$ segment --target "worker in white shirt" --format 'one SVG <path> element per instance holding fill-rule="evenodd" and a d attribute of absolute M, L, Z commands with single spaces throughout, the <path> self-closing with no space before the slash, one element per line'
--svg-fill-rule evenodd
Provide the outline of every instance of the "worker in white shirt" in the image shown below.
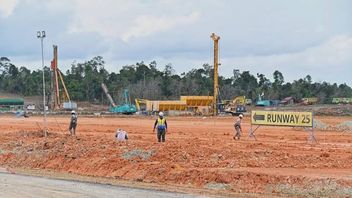
<path fill-rule="evenodd" d="M 241 135 L 242 130 L 241 128 L 241 124 L 243 117 L 243 116 L 244 115 L 240 114 L 236 121 L 234 125 L 235 129 L 235 133 L 233 138 L 236 140 L 236 139 L 239 140 Z"/>
<path fill-rule="evenodd" d="M 119 129 L 116 131 L 115 138 L 119 141 L 124 141 L 128 140 L 128 137 L 127 132 L 121 129 Z"/>

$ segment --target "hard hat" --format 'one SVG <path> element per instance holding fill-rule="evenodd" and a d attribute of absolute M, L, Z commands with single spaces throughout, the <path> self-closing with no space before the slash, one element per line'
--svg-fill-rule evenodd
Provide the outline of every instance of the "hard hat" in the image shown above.
<path fill-rule="evenodd" d="M 77 113 L 73 110 L 72 109 L 71 114 L 75 114 Z"/>
<path fill-rule="evenodd" d="M 159 116 L 162 117 L 164 116 L 163 112 L 159 112 Z"/>
<path fill-rule="evenodd" d="M 240 113 L 239 118 L 243 118 L 243 115 L 241 114 Z"/>

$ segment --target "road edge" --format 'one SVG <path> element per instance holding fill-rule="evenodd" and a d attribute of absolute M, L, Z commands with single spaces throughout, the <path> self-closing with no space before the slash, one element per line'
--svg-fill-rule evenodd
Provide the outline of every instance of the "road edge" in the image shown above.
<path fill-rule="evenodd" d="M 165 184 L 150 183 L 135 181 L 124 180 L 113 178 L 106 177 L 84 176 L 76 174 L 64 172 L 58 172 L 50 170 L 36 169 L 18 168 L 14 168 L 0 167 L 0 173 L 14 174 L 19 175 L 38 177 L 52 179 L 67 181 L 72 181 L 86 183 L 95 184 L 116 186 L 120 187 L 135 188 L 146 190 L 154 190 L 158 191 L 174 193 L 189 194 L 201 197 L 212 197 L 216 198 L 231 197 L 267 197 L 269 194 L 245 193 L 241 193 L 231 192 L 223 190 L 214 190 L 202 188 L 181 186 L 170 184 L 169 185 Z M 270 194 L 269 197 L 277 197 L 274 195 Z"/>

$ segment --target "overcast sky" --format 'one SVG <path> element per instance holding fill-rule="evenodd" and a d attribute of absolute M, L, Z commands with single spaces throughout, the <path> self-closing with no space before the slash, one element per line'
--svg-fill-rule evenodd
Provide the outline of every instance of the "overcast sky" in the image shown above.
<path fill-rule="evenodd" d="M 31 69 L 39 69 L 41 63 L 40 42 L 36 37 L 36 30 L 46 30 L 47 36 L 44 41 L 45 64 L 49 65 L 52 58 L 52 44 L 59 45 L 59 67 L 64 71 L 68 69 L 73 61 L 84 61 L 98 55 L 103 56 L 106 63 L 106 70 L 118 72 L 123 65 L 128 65 L 143 61 L 147 63 L 156 60 L 160 69 L 170 62 L 178 74 L 200 66 L 204 63 L 212 63 L 212 49 L 213 45 L 210 35 L 213 31 L 220 36 L 220 74 L 228 77 L 232 75 L 233 69 L 248 70 L 253 74 L 262 73 L 271 78 L 275 69 L 283 72 L 286 82 L 305 77 L 308 73 L 315 82 L 323 81 L 352 84 L 352 1 L 348 0 L 195 0 L 6 0 L 0 0 L 0 56 L 9 57 L 16 66 L 26 65 Z"/>

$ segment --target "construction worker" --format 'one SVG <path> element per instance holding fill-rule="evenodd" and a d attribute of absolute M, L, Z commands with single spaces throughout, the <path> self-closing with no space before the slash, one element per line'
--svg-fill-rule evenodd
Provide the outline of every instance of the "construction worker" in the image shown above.
<path fill-rule="evenodd" d="M 240 114 L 236 121 L 234 125 L 235 129 L 235 134 L 233 138 L 236 140 L 237 138 L 239 141 L 241 134 L 242 131 L 241 126 L 241 122 L 243 118 L 243 116 L 244 115 Z"/>
<path fill-rule="evenodd" d="M 159 116 L 156 120 L 154 126 L 153 132 L 155 132 L 155 128 L 157 127 L 157 136 L 158 142 L 165 142 L 165 137 L 167 130 L 167 123 L 165 118 L 163 112 L 159 112 Z"/>
<path fill-rule="evenodd" d="M 71 112 L 71 119 L 69 128 L 70 134 L 71 136 L 75 136 L 76 135 L 75 130 L 76 132 L 77 120 L 77 116 L 75 111 L 73 109 Z"/>
<path fill-rule="evenodd" d="M 121 129 L 119 129 L 116 131 L 115 138 L 119 141 L 124 141 L 128 140 L 128 137 L 127 132 Z"/>

